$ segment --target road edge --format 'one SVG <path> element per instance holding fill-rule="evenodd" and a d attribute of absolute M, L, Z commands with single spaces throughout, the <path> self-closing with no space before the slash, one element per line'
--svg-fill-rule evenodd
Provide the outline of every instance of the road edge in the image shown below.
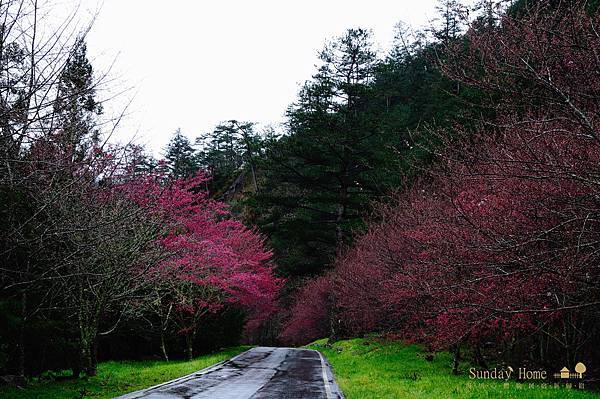
<path fill-rule="evenodd" d="M 211 372 L 217 369 L 225 363 L 234 360 L 245 353 L 253 349 L 254 348 L 252 348 L 240 353 L 232 358 L 226 359 L 205 368 L 194 372 L 187 375 L 152 386 L 144 389 L 131 392 L 112 398 L 115 399 L 134 399 L 141 398 L 152 390 L 172 384 L 182 382 L 192 378 L 200 376 Z"/>
<path fill-rule="evenodd" d="M 327 359 L 325 355 L 323 355 L 320 351 L 312 349 L 319 354 L 321 361 L 322 366 L 327 366 L 323 367 L 323 371 L 324 375 L 327 379 L 326 389 L 327 387 L 331 390 L 327 392 L 328 399 L 330 394 L 334 397 L 332 398 L 345 399 L 344 395 L 342 391 L 336 381 L 335 376 L 333 372 L 333 368 Z"/>

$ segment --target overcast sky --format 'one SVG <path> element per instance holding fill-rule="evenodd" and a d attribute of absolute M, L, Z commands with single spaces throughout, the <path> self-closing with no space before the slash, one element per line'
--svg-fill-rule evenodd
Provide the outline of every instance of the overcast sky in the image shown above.
<path fill-rule="evenodd" d="M 295 100 L 300 84 L 313 74 L 318 52 L 326 41 L 352 27 L 365 27 L 373 30 L 375 39 L 381 49 L 388 48 L 393 38 L 394 25 L 400 21 L 416 26 L 426 25 L 434 15 L 435 0 L 361 0 L 305 0 L 301 1 L 253 0 L 173 0 L 167 1 L 145 0 L 105 0 L 88 40 L 88 52 L 97 70 L 106 69 L 116 57 L 116 63 L 111 72 L 116 79 L 112 89 L 134 88 L 113 104 L 113 108 L 122 108 L 128 97 L 135 96 L 127 119 L 118 132 L 117 139 L 123 141 L 134 135 L 156 155 L 160 155 L 171 134 L 179 127 L 191 138 L 210 130 L 220 121 L 231 119 L 254 121 L 264 124 L 282 122 L 286 107 Z M 99 0 L 81 0 L 81 13 L 88 16 L 99 7 Z"/>

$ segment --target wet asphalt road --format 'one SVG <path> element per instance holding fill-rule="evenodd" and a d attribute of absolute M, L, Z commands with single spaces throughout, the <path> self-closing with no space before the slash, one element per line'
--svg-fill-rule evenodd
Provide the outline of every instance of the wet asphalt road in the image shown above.
<path fill-rule="evenodd" d="M 117 399 L 135 399 L 139 398 L 152 399 L 240 399 L 288 398 L 292 399 L 309 398 L 338 399 L 344 398 L 334 380 L 330 366 L 320 353 L 312 350 L 285 348 L 257 347 L 243 353 L 227 361 L 178 379 L 153 387 L 121 396 Z"/>

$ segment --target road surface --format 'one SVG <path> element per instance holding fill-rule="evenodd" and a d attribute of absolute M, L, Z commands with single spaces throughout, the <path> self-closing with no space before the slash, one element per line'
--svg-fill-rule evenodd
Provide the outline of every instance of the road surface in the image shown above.
<path fill-rule="evenodd" d="M 286 348 L 258 347 L 249 350 L 229 360 L 192 374 L 154 387 L 120 396 L 116 399 L 139 399 L 246 399 L 283 398 L 296 399 L 305 398 L 342 399 L 343 395 L 335 382 L 330 366 L 319 352 L 313 350 Z"/>

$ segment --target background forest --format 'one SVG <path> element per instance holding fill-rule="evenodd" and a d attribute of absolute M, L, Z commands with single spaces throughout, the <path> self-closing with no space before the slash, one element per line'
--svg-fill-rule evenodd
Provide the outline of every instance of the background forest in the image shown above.
<path fill-rule="evenodd" d="M 334 339 L 377 333 L 426 345 L 431 350 L 452 349 L 456 372 L 463 357 L 484 367 L 490 363 L 516 361 L 551 367 L 599 358 L 600 324 L 600 21 L 597 1 L 481 0 L 469 7 L 456 0 L 440 0 L 436 22 L 420 31 L 399 23 L 391 51 L 379 54 L 368 29 L 354 28 L 324 45 L 313 78 L 305 83 L 288 109 L 286 127 L 261 129 L 250 121 L 228 120 L 193 140 L 178 129 L 164 152 L 164 159 L 156 159 L 139 146 L 109 144 L 114 121 L 106 121 L 98 95 L 106 81 L 94 71 L 86 55 L 85 32 L 69 35 L 67 28 L 36 39 L 36 8 L 15 0 L 0 4 L 0 210 L 0 374 L 36 375 L 47 370 L 73 369 L 73 376 L 94 375 L 98 359 L 188 357 L 239 342 L 296 345 L 327 337 Z"/>

